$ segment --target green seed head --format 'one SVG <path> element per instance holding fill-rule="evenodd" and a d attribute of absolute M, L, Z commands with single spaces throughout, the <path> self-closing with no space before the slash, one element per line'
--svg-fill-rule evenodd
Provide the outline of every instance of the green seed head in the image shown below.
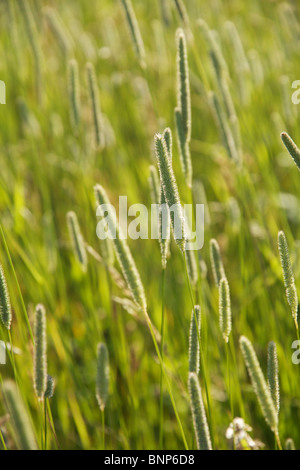
<path fill-rule="evenodd" d="M 19 0 L 17 3 L 20 9 L 21 15 L 23 19 L 27 37 L 32 53 L 33 58 L 34 62 L 34 68 L 36 84 L 37 96 L 39 103 L 42 103 L 43 99 L 42 94 L 42 56 L 39 37 L 36 25 L 31 8 L 30 2 L 23 0 Z"/>
<path fill-rule="evenodd" d="M 211 239 L 210 242 L 210 256 L 213 273 L 215 282 L 218 288 L 222 278 L 226 278 L 225 272 L 223 264 L 219 247 L 218 243 L 215 239 Z"/>
<path fill-rule="evenodd" d="M 109 358 L 107 348 L 104 343 L 98 344 L 97 359 L 97 365 L 96 388 L 96 397 L 101 411 L 104 411 L 106 404 L 108 396 L 109 386 Z"/>
<path fill-rule="evenodd" d="M 185 33 L 180 27 L 176 32 L 177 54 L 177 91 L 178 89 L 177 106 L 175 109 L 175 120 L 177 135 L 178 146 L 179 150 L 182 168 L 188 187 L 192 187 L 192 165 L 189 146 L 191 135 L 191 105 L 190 92 L 189 75 L 187 55 Z"/>
<path fill-rule="evenodd" d="M 251 380 L 253 388 L 255 392 L 263 414 L 266 421 L 268 425 L 269 425 L 273 432 L 277 433 L 278 423 L 278 416 L 272 398 L 271 393 L 268 387 L 255 352 L 250 340 L 243 336 L 240 339 L 240 346 Z"/>
<path fill-rule="evenodd" d="M 300 171 L 300 150 L 292 139 L 286 132 L 282 132 L 281 135 L 282 142 L 283 142 L 286 148 L 293 159 L 299 171 Z"/>
<path fill-rule="evenodd" d="M 0 263 L 0 316 L 1 320 L 5 327 L 9 330 L 11 326 L 12 316 L 10 300 L 6 281 L 2 265 Z"/>
<path fill-rule="evenodd" d="M 47 384 L 46 389 L 44 395 L 45 400 L 46 398 L 48 399 L 52 398 L 54 394 L 55 382 L 52 376 L 48 375 L 47 378 Z"/>
<path fill-rule="evenodd" d="M 168 0 L 160 0 L 162 18 L 166 26 L 169 26 L 171 21 L 171 16 L 170 5 Z"/>
<path fill-rule="evenodd" d="M 289 252 L 287 241 L 284 232 L 280 231 L 278 234 L 278 245 L 283 275 L 285 288 L 286 288 L 286 295 L 289 306 L 290 306 L 292 315 L 295 322 L 297 325 L 298 305 L 298 298 L 292 267 Z"/>
<path fill-rule="evenodd" d="M 104 131 L 103 118 L 100 105 L 100 99 L 99 90 L 97 84 L 95 71 L 93 63 L 86 63 L 86 72 L 90 104 L 92 110 L 93 124 L 94 140 L 94 144 L 96 149 L 102 149 L 105 145 L 105 136 Z"/>
<path fill-rule="evenodd" d="M 135 53 L 141 67 L 144 68 L 146 67 L 145 58 L 145 54 L 144 45 L 140 31 L 138 23 L 134 10 L 132 6 L 131 0 L 121 0 L 123 7 L 126 19 L 130 33 L 133 46 Z"/>
<path fill-rule="evenodd" d="M 165 197 L 163 189 L 162 184 L 160 184 L 160 188 L 159 227 L 159 238 L 161 251 L 162 265 L 163 269 L 166 269 L 167 263 L 167 258 L 169 257 L 170 251 L 170 213 Z M 172 134 L 170 128 L 166 128 L 163 132 L 162 137 L 166 145 L 168 152 L 168 158 L 172 164 Z"/>
<path fill-rule="evenodd" d="M 238 152 L 237 145 L 234 138 L 233 132 L 231 128 L 228 123 L 228 121 L 218 98 L 214 92 L 210 92 L 209 96 L 212 108 L 213 109 L 216 122 L 219 128 L 220 134 L 223 141 L 224 146 L 226 150 L 228 157 L 238 163 L 240 162 L 240 156 Z"/>
<path fill-rule="evenodd" d="M 204 212 L 205 223 L 208 227 L 211 223 L 211 218 L 208 203 L 204 186 L 202 182 L 198 180 L 197 180 L 193 182 L 193 192 L 194 200 L 196 204 L 203 204 L 204 206 Z"/>
<path fill-rule="evenodd" d="M 184 4 L 183 0 L 174 0 L 174 3 L 178 14 L 185 27 L 187 27 L 189 23 L 189 19 L 186 8 Z"/>
<path fill-rule="evenodd" d="M 213 53 L 215 57 L 218 64 L 218 66 L 221 71 L 221 73 L 228 75 L 228 68 L 221 49 L 220 46 L 213 33 L 209 28 L 207 24 L 203 19 L 198 19 L 197 23 L 203 34 L 208 45 L 210 49 Z"/>
<path fill-rule="evenodd" d="M 104 264 L 109 267 L 112 267 L 114 264 L 115 259 L 114 254 L 114 252 L 111 240 L 108 239 L 100 240 L 100 251 L 104 261 Z"/>
<path fill-rule="evenodd" d="M 206 415 L 202 397 L 202 394 L 200 386 L 197 375 L 194 373 L 189 373 L 189 390 L 193 422 L 197 445 L 198 450 L 212 450 L 212 446 Z"/>
<path fill-rule="evenodd" d="M 155 134 L 155 147 L 157 160 L 160 174 L 160 178 L 166 202 L 170 211 L 171 219 L 175 240 L 180 249 L 184 252 L 185 244 L 184 217 L 182 207 L 180 201 L 177 184 L 170 159 L 167 146 L 165 140 L 160 134 Z"/>
<path fill-rule="evenodd" d="M 67 213 L 67 223 L 69 231 L 70 238 L 72 243 L 75 254 L 81 266 L 83 271 L 86 272 L 87 266 L 87 257 L 84 240 L 80 229 L 76 213 L 72 211 Z"/>
<path fill-rule="evenodd" d="M 167 263 L 167 259 L 170 253 L 170 212 L 168 206 L 166 202 L 164 193 L 161 187 L 160 199 L 159 214 L 159 239 L 161 251 L 162 265 L 163 269 L 166 269 Z"/>
<path fill-rule="evenodd" d="M 171 129 L 169 128 L 165 128 L 162 135 L 164 140 L 166 144 L 167 149 L 169 154 L 169 158 L 172 163 L 172 146 L 173 142 Z"/>
<path fill-rule="evenodd" d="M 46 324 L 46 314 L 45 309 L 43 305 L 39 304 L 36 308 L 35 313 L 34 336 L 35 340 L 34 349 L 34 385 L 36 394 L 40 400 L 43 400 L 44 396 L 47 386 L 47 353 Z"/>
<path fill-rule="evenodd" d="M 124 277 L 127 283 L 128 288 L 130 291 L 135 302 L 139 308 L 145 312 L 147 311 L 146 299 L 143 285 L 138 271 L 131 253 L 125 239 L 120 236 L 120 232 L 116 217 L 104 188 L 100 185 L 96 185 L 94 189 L 97 203 L 101 210 L 102 217 L 106 211 L 102 210 L 102 205 L 106 205 L 107 209 L 107 214 L 106 219 L 112 242 L 114 246 L 116 256 L 120 265 Z"/>
<path fill-rule="evenodd" d="M 186 41 L 184 32 L 180 27 L 176 32 L 177 54 L 177 86 L 178 94 L 177 103 L 178 109 L 181 115 L 182 121 L 182 131 L 184 135 L 186 141 L 189 142 L 191 133 L 191 105 L 190 92 L 189 75 L 187 54 Z"/>
<path fill-rule="evenodd" d="M 71 124 L 77 132 L 79 126 L 80 120 L 80 97 L 79 82 L 78 65 L 77 60 L 73 59 L 69 61 L 68 72 L 68 82 L 70 109 Z"/>
<path fill-rule="evenodd" d="M 292 438 L 288 438 L 285 443 L 285 450 L 296 450 L 294 442 Z"/>
<path fill-rule="evenodd" d="M 149 180 L 152 199 L 152 203 L 159 206 L 158 220 L 159 228 L 159 241 L 161 250 L 162 264 L 164 270 L 167 263 L 167 258 L 169 254 L 170 232 L 170 219 L 169 210 L 165 200 L 165 198 L 162 187 L 160 183 L 156 168 L 151 165 L 150 168 L 150 176 Z"/>
<path fill-rule="evenodd" d="M 73 42 L 71 37 L 56 10 L 50 7 L 47 7 L 43 10 L 48 24 L 63 54 L 67 57 L 69 56 L 72 50 L 73 46 Z"/>
<path fill-rule="evenodd" d="M 160 204 L 160 184 L 158 174 L 156 169 L 152 164 L 149 169 L 150 169 L 149 183 L 150 187 L 151 194 L 152 204 Z"/>
<path fill-rule="evenodd" d="M 240 36 L 238 31 L 234 23 L 230 21 L 226 21 L 225 26 L 227 33 L 233 49 L 234 55 L 234 59 L 237 71 L 240 72 L 249 72 L 250 68 Z"/>
<path fill-rule="evenodd" d="M 194 250 L 186 250 L 185 252 L 186 258 L 188 275 L 192 286 L 196 287 L 196 286 L 198 282 L 198 272 L 196 255 Z"/>
<path fill-rule="evenodd" d="M 231 304 L 230 295 L 230 291 L 228 282 L 226 278 L 222 278 L 219 285 L 219 318 L 220 328 L 224 338 L 225 342 L 229 342 L 229 336 L 231 332 L 232 322 Z"/>
<path fill-rule="evenodd" d="M 280 391 L 279 382 L 278 361 L 277 350 L 275 342 L 271 341 L 268 345 L 268 369 L 267 367 L 268 375 L 268 384 L 271 394 L 277 413 L 279 413 L 280 407 Z"/>
<path fill-rule="evenodd" d="M 192 312 L 190 324 L 189 347 L 189 373 L 193 372 L 197 374 L 199 373 L 200 363 L 200 348 L 199 341 L 201 326 L 201 310 L 199 305 L 196 305 L 194 310 Z"/>

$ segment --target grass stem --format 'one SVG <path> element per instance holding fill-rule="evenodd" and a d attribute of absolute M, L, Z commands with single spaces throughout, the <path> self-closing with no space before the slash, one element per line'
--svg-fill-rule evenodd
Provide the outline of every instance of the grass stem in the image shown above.
<path fill-rule="evenodd" d="M 163 362 L 164 348 L 164 328 L 165 306 L 165 275 L 166 269 L 162 267 L 162 276 L 161 293 L 162 297 L 161 316 L 161 338 L 160 349 L 162 360 Z M 162 451 L 163 449 L 163 426 L 164 422 L 163 405 L 163 369 L 161 366 L 160 387 L 160 423 L 159 442 L 159 446 Z"/>
<path fill-rule="evenodd" d="M 183 255 L 183 260 L 185 269 L 186 281 L 188 285 L 189 292 L 193 310 L 198 339 L 199 343 L 200 351 L 200 360 L 201 366 L 200 371 L 202 368 L 202 373 L 204 384 L 207 402 L 207 406 L 209 426 L 212 443 L 212 447 L 214 447 L 212 427 L 212 417 L 211 412 L 210 399 L 208 387 L 206 370 L 205 363 L 203 355 L 203 351 L 202 344 L 199 331 L 197 319 L 195 311 L 195 306 L 192 288 L 189 278 L 186 258 L 185 251 Z"/>

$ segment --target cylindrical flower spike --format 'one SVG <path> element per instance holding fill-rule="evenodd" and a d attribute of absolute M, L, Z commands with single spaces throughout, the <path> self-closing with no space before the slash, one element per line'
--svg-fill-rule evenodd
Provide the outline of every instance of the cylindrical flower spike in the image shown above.
<path fill-rule="evenodd" d="M 291 263 L 287 241 L 284 232 L 280 231 L 278 234 L 278 245 L 280 257 L 281 264 L 283 273 L 284 283 L 286 290 L 286 295 L 288 303 L 291 309 L 291 312 L 297 329 L 298 327 L 297 319 L 298 313 L 298 299 L 294 276 Z"/>
<path fill-rule="evenodd" d="M 172 152 L 173 142 L 172 133 L 170 128 L 165 128 L 162 135 L 167 147 L 169 154 L 170 161 L 172 162 Z"/>
<path fill-rule="evenodd" d="M 286 132 L 282 132 L 281 135 L 282 142 L 283 142 L 286 148 L 293 159 L 299 171 L 300 171 L 300 150 L 293 140 L 292 139 Z"/>
<path fill-rule="evenodd" d="M 150 187 L 152 202 L 154 204 L 160 204 L 160 184 L 158 175 L 157 170 L 152 164 L 149 169 L 150 169 L 149 183 Z"/>
<path fill-rule="evenodd" d="M 192 165 L 189 146 L 191 135 L 191 106 L 190 89 L 188 64 L 185 35 L 183 30 L 179 28 L 176 33 L 177 53 L 177 91 L 178 89 L 177 106 L 175 109 L 175 120 L 178 144 L 182 168 L 188 188 L 192 186 Z"/>
<path fill-rule="evenodd" d="M 36 26 L 33 15 L 31 9 L 30 2 L 24 0 L 20 0 L 16 3 L 19 7 L 23 18 L 27 36 L 29 41 L 33 56 L 34 60 L 35 72 L 37 95 L 39 103 L 42 103 L 42 59 L 40 43 Z"/>
<path fill-rule="evenodd" d="M 167 261 L 167 257 L 169 252 L 170 234 L 170 221 L 169 210 L 165 200 L 164 193 L 161 185 L 159 179 L 156 168 L 151 165 L 150 168 L 150 179 L 149 177 L 151 193 L 153 204 L 156 204 L 158 207 L 158 217 L 159 239 L 160 247 L 161 251 L 162 265 L 163 269 L 166 269 Z"/>
<path fill-rule="evenodd" d="M 144 68 L 146 67 L 145 58 L 145 54 L 144 45 L 140 31 L 137 19 L 132 5 L 131 0 L 121 0 L 124 10 L 131 37 L 135 53 L 141 67 Z"/>
<path fill-rule="evenodd" d="M 166 201 L 162 184 L 160 184 L 160 196 L 159 219 L 159 236 L 163 269 L 166 269 L 167 263 L 167 259 L 169 255 L 170 247 L 170 212 Z M 172 165 L 172 134 L 170 128 L 166 128 L 163 132 L 162 136 L 165 142 L 168 153 L 168 157 Z"/>
<path fill-rule="evenodd" d="M 108 396 L 109 386 L 109 358 L 107 348 L 104 343 L 99 343 L 97 350 L 97 365 L 96 388 L 96 397 L 101 411 L 104 411 L 106 404 Z"/>
<path fill-rule="evenodd" d="M 128 287 L 136 304 L 145 312 L 147 311 L 146 299 L 143 285 L 141 280 L 133 258 L 125 239 L 120 236 L 120 230 L 116 219 L 115 212 L 111 209 L 111 205 L 105 190 L 102 186 L 98 184 L 94 188 L 96 199 L 100 209 L 101 215 L 104 216 L 104 212 L 107 212 L 106 220 L 108 224 L 108 228 L 114 247 L 116 256 L 121 268 Z M 104 204 L 105 206 L 105 210 L 101 209 Z"/>
<path fill-rule="evenodd" d="M 54 394 L 55 382 L 52 376 L 48 375 L 47 378 L 47 384 L 46 389 L 44 395 L 45 400 L 46 398 L 48 399 L 52 398 Z"/>
<path fill-rule="evenodd" d="M 179 16 L 185 27 L 187 27 L 189 23 L 189 20 L 186 8 L 184 4 L 183 0 L 174 0 L 174 3 Z"/>
<path fill-rule="evenodd" d="M 177 100 L 178 104 L 178 108 L 180 112 L 182 120 L 181 124 L 183 133 L 187 142 L 190 140 L 191 132 L 191 103 L 190 92 L 189 75 L 188 64 L 185 35 L 183 30 L 180 28 L 176 31 L 177 53 L 177 82 L 178 96 Z"/>
<path fill-rule="evenodd" d="M 251 342 L 245 336 L 241 336 L 240 341 L 240 345 L 241 349 L 252 383 L 253 388 L 255 392 L 263 414 L 265 419 L 267 423 L 275 434 L 278 433 L 278 416 L 272 398 L 271 393 L 268 387 L 266 382 L 258 360 L 254 349 Z"/>
<path fill-rule="evenodd" d="M 12 316 L 10 300 L 6 280 L 3 269 L 2 265 L 0 263 L 0 318 L 5 327 L 9 330 L 11 326 Z"/>
<path fill-rule="evenodd" d="M 73 47 L 73 43 L 72 39 L 69 34 L 58 13 L 54 8 L 50 7 L 45 7 L 44 12 L 46 18 L 50 28 L 57 41 L 59 46 L 66 57 L 68 57 Z"/>
<path fill-rule="evenodd" d="M 288 438 L 285 443 L 285 450 L 296 450 L 294 442 L 292 438 Z"/>
<path fill-rule="evenodd" d="M 171 221 L 173 229 L 175 241 L 181 250 L 184 251 L 185 245 L 184 215 L 180 201 L 177 184 L 168 152 L 167 146 L 165 140 L 161 134 L 155 134 L 155 147 L 161 182 L 163 188 L 165 199 L 170 211 Z"/>
<path fill-rule="evenodd" d="M 194 373 L 189 373 L 189 390 L 193 420 L 195 434 L 196 436 L 197 448 L 200 450 L 212 450 L 212 445 L 205 410 L 203 402 L 201 390 L 197 375 Z"/>
<path fill-rule="evenodd" d="M 232 316 L 231 309 L 230 292 L 229 285 L 227 279 L 223 277 L 220 282 L 219 287 L 219 318 L 220 328 L 225 342 L 228 342 L 231 331 L 232 323 Z"/>
<path fill-rule="evenodd" d="M 268 383 L 271 394 L 277 413 L 279 413 L 280 407 L 280 395 L 279 378 L 278 363 L 277 348 L 275 342 L 271 341 L 268 345 L 268 369 L 267 367 L 268 375 Z"/>
<path fill-rule="evenodd" d="M 199 277 L 198 278 L 198 273 L 197 262 L 194 250 L 187 250 L 185 251 L 187 267 L 188 274 L 191 284 L 195 287 L 197 284 Z"/>
<path fill-rule="evenodd" d="M 199 305 L 195 305 L 195 309 L 192 311 L 190 324 L 189 345 L 189 372 L 193 372 L 197 374 L 199 373 L 200 365 L 200 346 L 199 341 L 201 326 L 201 310 Z M 196 316 L 196 321 L 195 319 Z M 198 332 L 197 330 L 198 327 Z"/>
<path fill-rule="evenodd" d="M 80 97 L 79 82 L 78 65 L 77 60 L 73 59 L 69 61 L 68 74 L 68 81 L 70 109 L 70 113 L 71 121 L 72 125 L 77 132 L 80 121 Z"/>
<path fill-rule="evenodd" d="M 234 139 L 232 131 L 228 124 L 228 123 L 218 98 L 214 92 L 210 92 L 210 99 L 212 108 L 214 112 L 215 118 L 220 131 L 221 137 L 223 141 L 224 146 L 229 157 L 229 158 L 233 159 L 236 163 L 240 163 L 240 157 L 237 148 L 237 144 Z"/>
<path fill-rule="evenodd" d="M 36 394 L 40 400 L 43 400 L 44 396 L 47 386 L 47 349 L 46 326 L 46 314 L 44 306 L 42 304 L 38 304 L 35 311 L 34 338 L 35 338 L 34 351 L 34 385 Z"/>
<path fill-rule="evenodd" d="M 228 67 L 223 55 L 222 51 L 213 33 L 209 28 L 206 22 L 205 22 L 202 18 L 197 21 L 197 23 L 201 30 L 207 42 L 209 47 L 213 52 L 214 56 L 215 56 L 218 63 L 218 67 L 227 75 L 228 75 Z"/>
<path fill-rule="evenodd" d="M 81 266 L 83 271 L 85 272 L 87 268 L 87 257 L 84 240 L 80 229 L 76 213 L 72 211 L 67 213 L 67 222 L 70 236 L 75 254 Z"/>
<path fill-rule="evenodd" d="M 222 278 L 226 277 L 224 268 L 218 243 L 215 239 L 211 239 L 210 242 L 210 256 L 213 273 L 214 279 L 217 286 L 218 288 Z"/>
<path fill-rule="evenodd" d="M 91 63 L 87 63 L 86 66 L 87 81 L 90 100 L 90 104 L 92 109 L 93 122 L 94 136 L 94 142 L 96 149 L 102 149 L 105 144 L 105 140 L 103 120 L 100 105 L 100 99 L 99 92 L 96 80 L 94 65 Z"/>

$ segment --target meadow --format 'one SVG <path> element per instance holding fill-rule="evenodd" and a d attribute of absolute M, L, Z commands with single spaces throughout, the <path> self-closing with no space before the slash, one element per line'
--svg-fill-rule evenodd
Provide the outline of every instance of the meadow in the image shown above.
<path fill-rule="evenodd" d="M 113 1 L 1 0 L 0 5 L 0 78 L 6 86 L 6 104 L 0 104 L 0 340 L 6 344 L 6 364 L 0 364 L 0 449 L 111 449 L 115 450 L 192 449 L 300 449 L 300 364 L 291 357 L 299 348 L 297 289 L 300 285 L 300 150 L 299 104 L 292 101 L 292 83 L 300 78 L 300 12 L 298 2 L 274 0 L 244 2 L 240 0 L 125 0 Z M 170 240 L 98 240 L 96 206 L 108 200 L 117 208 L 121 195 L 128 197 L 128 204 L 178 203 L 179 216 L 182 203 L 205 204 L 204 243 L 200 250 L 189 252 L 171 229 Z"/>

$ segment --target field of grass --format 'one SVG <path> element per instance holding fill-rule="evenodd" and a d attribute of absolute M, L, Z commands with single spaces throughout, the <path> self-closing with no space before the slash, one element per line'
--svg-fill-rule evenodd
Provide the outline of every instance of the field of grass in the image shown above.
<path fill-rule="evenodd" d="M 300 173 L 279 136 L 285 131 L 300 145 L 300 106 L 292 103 L 292 82 L 300 78 L 300 10 L 297 1 L 187 0 L 132 0 L 137 26 L 132 27 L 125 1 L 1 0 L 0 5 L 0 79 L 6 84 L 6 104 L 0 104 L 0 259 L 10 299 L 12 318 L 10 331 L 0 323 L 0 339 L 14 350 L 6 350 L 7 363 L 0 366 L 0 448 L 11 449 L 29 447 L 53 449 L 192 449 L 210 447 L 214 449 L 249 448 L 255 439 L 264 445 L 263 449 L 285 448 L 287 438 L 292 438 L 296 448 L 300 448 L 300 365 L 292 363 L 292 344 L 297 338 L 297 301 L 294 284 L 300 288 Z M 110 253 L 114 245 L 98 240 L 94 186 L 99 183 L 117 209 L 120 195 L 128 196 L 128 205 L 141 203 L 151 208 L 150 165 L 158 172 L 154 135 L 170 127 L 173 137 L 173 168 L 182 204 L 191 202 L 205 204 L 204 246 L 195 253 L 195 282 L 188 282 L 183 254 L 172 238 L 165 272 L 163 268 L 159 241 L 149 239 L 127 240 L 145 292 L 147 313 L 132 296 L 116 257 Z M 181 85 L 191 89 L 191 136 L 186 138 L 193 169 L 191 192 L 182 169 L 174 113 L 179 101 L 177 67 L 179 27 L 186 46 L 189 76 Z M 44 346 L 34 324 L 41 303 L 46 311 L 47 371 L 56 381 L 53 398 L 38 399 L 37 375 L 45 373 L 44 357 L 39 357 L 39 348 Z M 189 380 L 189 337 L 192 309 L 196 302 L 201 307 L 201 333 L 194 338 L 194 354 L 200 345 L 200 371 Z M 277 377 L 267 352 L 270 341 L 277 343 L 280 399 L 277 434 L 268 417 L 278 415 L 267 384 Z M 230 292 L 231 309 L 226 303 L 226 281 L 218 288 L 210 255 L 211 239 L 217 240 Z M 241 335 L 251 340 L 265 378 L 243 359 Z M 82 237 L 82 251 L 74 250 L 66 216 L 71 210 L 76 214 Z M 97 366 L 97 344 L 106 344 L 109 360 L 109 388 L 104 412 L 98 394 L 106 394 L 107 371 L 103 371 L 103 349 Z M 225 433 L 234 417 L 240 417 L 253 429 L 243 438 L 235 428 L 234 445 Z M 285 287 L 278 245 L 279 231 L 285 232 L 291 261 L 284 255 Z M 232 328 L 226 344 L 218 321 L 225 302 L 225 315 L 232 315 Z M 0 275 L 0 318 L 5 320 L 6 300 L 5 283 Z M 195 410 L 195 385 L 200 384 L 204 408 Z M 162 316 L 164 326 L 161 346 Z"/>

